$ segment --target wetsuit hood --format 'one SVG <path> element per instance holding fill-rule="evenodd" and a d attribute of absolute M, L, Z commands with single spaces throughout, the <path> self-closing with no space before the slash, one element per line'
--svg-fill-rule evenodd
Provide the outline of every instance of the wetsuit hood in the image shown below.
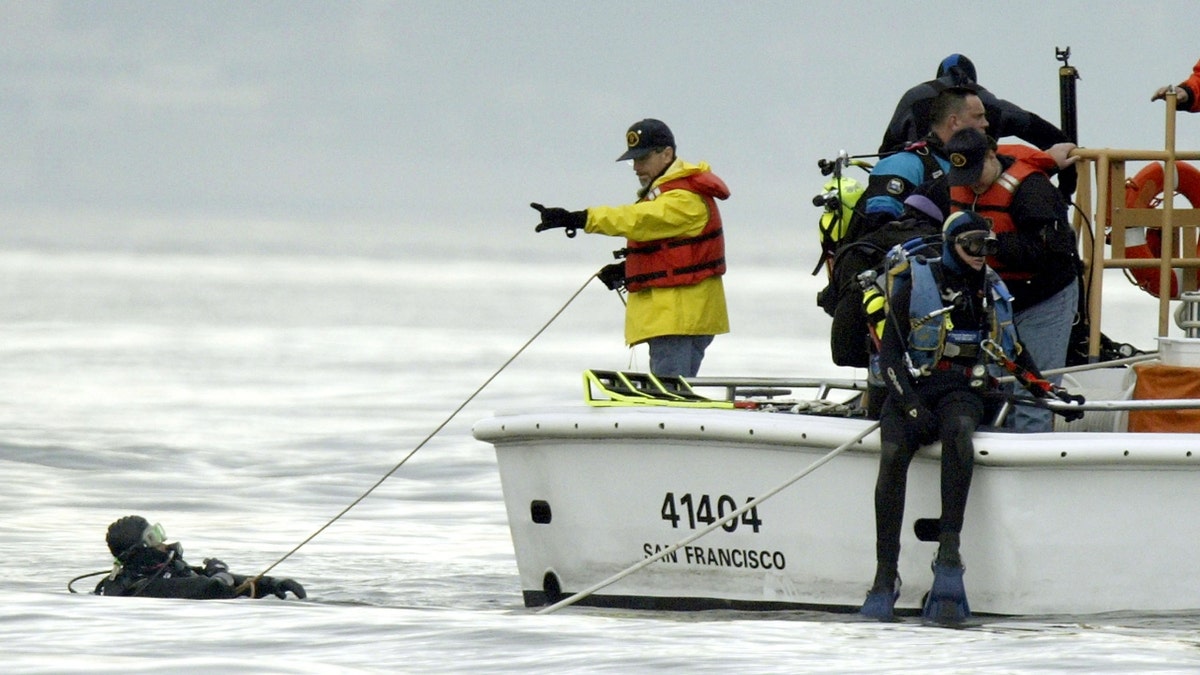
<path fill-rule="evenodd" d="M 131 515 L 118 519 L 109 526 L 106 536 L 106 542 L 111 553 L 116 558 L 120 558 L 142 542 L 143 535 L 150 524 L 145 518 L 135 515 Z"/>

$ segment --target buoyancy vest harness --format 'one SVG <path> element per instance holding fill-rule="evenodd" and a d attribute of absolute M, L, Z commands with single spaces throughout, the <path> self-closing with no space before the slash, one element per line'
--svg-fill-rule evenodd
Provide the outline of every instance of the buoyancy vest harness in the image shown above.
<path fill-rule="evenodd" d="M 960 347 L 976 347 L 986 338 L 999 343 L 1007 354 L 1015 354 L 1017 341 L 1011 304 L 1012 296 L 998 275 L 993 270 L 987 269 L 985 280 L 987 291 L 984 310 L 988 312 L 989 328 L 987 335 L 981 330 L 956 329 L 951 320 L 951 312 L 945 310 L 938 279 L 928 260 L 914 259 L 911 266 L 911 286 L 909 310 L 911 328 L 908 340 L 909 356 L 915 369 L 926 372 L 947 354 L 947 343 Z"/>
<path fill-rule="evenodd" d="M 903 151 L 907 152 L 911 152 L 921 160 L 924 170 L 924 180 L 921 182 L 926 182 L 937 179 L 943 176 L 946 172 L 939 162 L 936 155 L 934 146 L 928 140 L 922 140 L 911 143 L 904 147 Z"/>
<path fill-rule="evenodd" d="M 625 271 L 625 286 L 631 293 L 645 289 L 693 285 L 708 277 L 725 274 L 725 249 L 721 216 L 714 197 L 725 198 L 729 193 L 719 178 L 709 172 L 703 172 L 664 182 L 651 191 L 643 200 L 649 200 L 664 192 L 680 189 L 695 193 L 703 199 L 708 211 L 708 221 L 701 233 L 695 236 L 646 241 L 627 240 Z"/>

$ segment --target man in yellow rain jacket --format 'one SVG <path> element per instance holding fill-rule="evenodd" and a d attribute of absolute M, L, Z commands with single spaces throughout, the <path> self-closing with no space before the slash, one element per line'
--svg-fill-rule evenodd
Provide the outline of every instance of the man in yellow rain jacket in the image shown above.
<path fill-rule="evenodd" d="M 706 349 L 715 335 L 730 332 L 722 278 L 726 268 L 722 222 L 716 202 L 731 195 L 725 183 L 711 171 L 708 163 L 691 164 L 677 158 L 673 134 L 664 122 L 646 118 L 630 127 L 626 135 L 627 149 L 616 161 L 630 160 L 642 186 L 637 203 L 621 206 L 600 206 L 578 211 L 532 205 L 542 216 L 535 232 L 562 227 L 570 237 L 577 230 L 627 238 L 627 247 L 620 252 L 626 261 L 601 270 L 601 279 L 611 288 L 625 287 L 629 291 L 624 335 L 629 346 L 648 342 L 651 372 L 657 375 L 696 376 Z"/>

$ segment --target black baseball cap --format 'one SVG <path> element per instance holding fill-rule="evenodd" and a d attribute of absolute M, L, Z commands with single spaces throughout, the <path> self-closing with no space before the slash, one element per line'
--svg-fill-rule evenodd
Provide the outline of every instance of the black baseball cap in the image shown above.
<path fill-rule="evenodd" d="M 978 129 L 968 128 L 956 132 L 946 144 L 945 148 L 951 167 L 948 176 L 949 183 L 953 186 L 974 185 L 979 181 L 987 151 L 995 148 L 994 142 Z"/>
<path fill-rule="evenodd" d="M 626 133 L 626 140 L 627 150 L 615 161 L 622 161 L 641 158 L 657 148 L 675 147 L 675 140 L 671 131 L 665 123 L 656 119 L 647 118 L 633 124 Z"/>

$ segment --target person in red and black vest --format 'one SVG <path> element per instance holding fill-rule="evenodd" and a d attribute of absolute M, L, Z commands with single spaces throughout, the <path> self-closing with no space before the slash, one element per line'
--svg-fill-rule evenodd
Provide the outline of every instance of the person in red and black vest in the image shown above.
<path fill-rule="evenodd" d="M 988 257 L 988 266 L 997 271 L 1013 295 L 1014 325 L 1040 371 L 1064 367 L 1073 324 L 1081 317 L 1080 292 L 1082 266 L 1075 234 L 1067 218 L 1067 204 L 1048 176 L 1060 168 L 1078 160 L 1069 153 L 1076 147 L 1070 143 L 1057 144 L 1045 151 L 1019 145 L 999 145 L 978 130 L 969 129 L 958 132 L 945 144 L 951 166 L 949 174 L 951 211 L 973 211 L 987 219 L 998 240 L 998 252 Z M 1019 431 L 1052 431 L 1051 411 L 1020 405 L 1009 416 L 1007 425 Z M 1055 385 L 1061 384 L 1061 375 L 1050 378 Z"/>
<path fill-rule="evenodd" d="M 631 126 L 626 133 L 626 150 L 616 161 L 630 160 L 641 184 L 637 203 L 619 206 L 599 206 L 577 211 L 531 204 L 542 215 L 535 232 L 564 227 L 569 237 L 577 230 L 627 238 L 627 247 L 618 253 L 625 261 L 605 267 L 598 276 L 612 289 L 625 288 L 629 293 L 626 309 L 625 338 L 628 345 L 648 343 L 651 372 L 656 375 L 693 377 L 697 374 L 706 350 L 716 335 L 729 332 L 729 322 L 722 277 L 726 270 L 723 224 L 717 201 L 729 198 L 730 190 L 705 161 L 693 165 L 677 157 L 674 135 L 665 123 L 656 119 L 644 119 Z"/>
<path fill-rule="evenodd" d="M 1175 87 L 1177 98 L 1177 109 L 1195 113 L 1200 111 L 1200 60 L 1194 66 L 1190 77 Z M 1151 101 L 1158 100 L 1164 100 L 1170 85 L 1159 88 L 1152 96 Z"/>

